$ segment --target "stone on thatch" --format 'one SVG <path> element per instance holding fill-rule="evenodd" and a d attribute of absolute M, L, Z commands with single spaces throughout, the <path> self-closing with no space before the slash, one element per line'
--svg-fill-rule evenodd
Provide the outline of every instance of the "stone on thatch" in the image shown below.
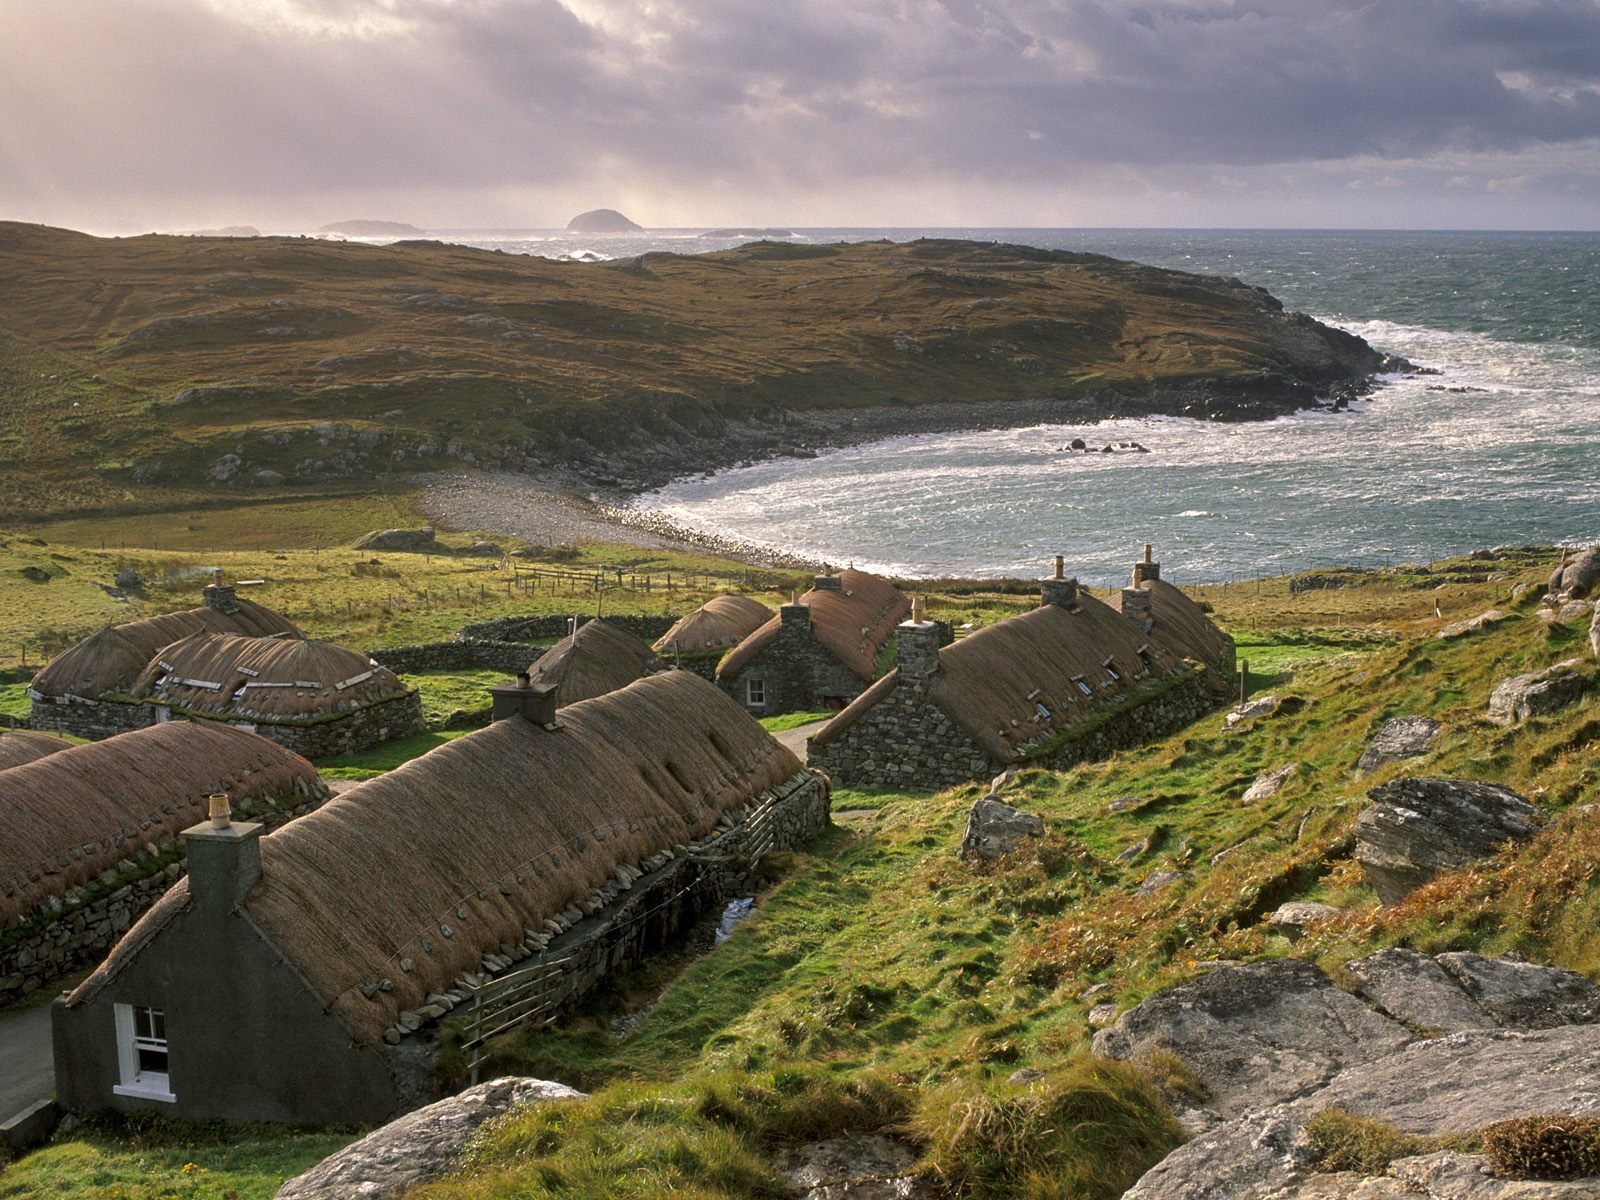
<path fill-rule="evenodd" d="M 319 794 L 322 789 L 313 767 L 303 758 L 257 735 L 222 725 L 170 722 L 58 752 L 0 773 L 0 928 L 35 910 L 45 899 L 81 885 L 147 847 L 164 845 L 183 829 L 204 817 L 207 795 L 227 791 L 235 807 L 296 794 Z"/>
<path fill-rule="evenodd" d="M 404 697 L 414 690 L 366 656 L 327 642 L 196 633 L 166 647 L 158 653 L 134 683 L 133 692 L 139 698 L 187 712 L 220 719 L 270 723 L 315 720 Z"/>
<path fill-rule="evenodd" d="M 45 733 L 18 730 L 0 732 L 0 771 L 45 757 L 51 754 L 70 748 L 76 744 L 66 739 Z"/>
<path fill-rule="evenodd" d="M 890 639 L 898 622 L 910 611 L 910 602 L 891 582 L 863 571 L 845 570 L 838 575 L 838 588 L 811 588 L 798 601 L 809 608 L 812 636 L 855 675 L 869 684 L 875 678 L 877 656 Z M 778 638 L 782 618 L 774 616 L 732 650 L 718 667 L 718 680 L 732 681 Z"/>
<path fill-rule="evenodd" d="M 720 595 L 679 619 L 654 645 L 653 649 L 660 655 L 697 655 L 730 650 L 770 620 L 773 614 L 765 605 L 749 597 L 734 595 Z"/>
<path fill-rule="evenodd" d="M 600 696 L 624 687 L 649 673 L 657 666 L 654 654 L 640 639 L 601 620 L 591 620 L 580 626 L 576 632 L 549 649 L 528 668 L 531 683 L 556 685 L 558 702 L 563 706 Z"/>

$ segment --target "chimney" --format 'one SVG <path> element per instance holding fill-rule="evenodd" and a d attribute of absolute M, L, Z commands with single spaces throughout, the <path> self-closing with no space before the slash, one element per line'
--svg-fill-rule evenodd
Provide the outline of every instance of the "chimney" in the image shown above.
<path fill-rule="evenodd" d="M 210 818 L 181 832 L 186 848 L 188 889 L 196 909 L 202 913 L 219 914 L 233 911 L 241 904 L 261 875 L 260 846 L 263 825 L 255 822 L 234 823 L 231 819 L 230 803 L 226 793 L 215 793 L 210 798 Z"/>
<path fill-rule="evenodd" d="M 1160 564 L 1152 559 L 1153 546 L 1145 543 L 1143 560 L 1134 565 L 1132 580 L 1132 586 L 1138 588 L 1151 581 L 1158 581 L 1160 577 Z"/>
<path fill-rule="evenodd" d="M 202 589 L 203 606 L 228 614 L 239 612 L 235 588 L 222 582 L 224 573 L 218 569 L 213 572 L 213 581 Z"/>
<path fill-rule="evenodd" d="M 1124 616 L 1138 623 L 1145 632 L 1149 632 L 1154 626 L 1153 599 L 1151 589 L 1137 585 L 1122 589 L 1122 601 L 1121 610 Z"/>
<path fill-rule="evenodd" d="M 1068 609 L 1075 607 L 1077 603 L 1078 580 L 1074 577 L 1067 577 L 1064 572 L 1064 557 L 1057 554 L 1054 558 L 1054 571 L 1053 575 L 1041 581 L 1041 593 L 1042 603 Z"/>
<path fill-rule="evenodd" d="M 826 590 L 837 591 L 842 590 L 842 578 L 835 574 L 825 574 L 814 577 L 812 585 L 814 590 Z"/>
<path fill-rule="evenodd" d="M 897 626 L 897 652 L 896 665 L 903 680 L 920 680 L 929 678 L 939 669 L 940 629 L 938 624 L 925 618 L 922 596 L 914 597 L 911 617 Z"/>
<path fill-rule="evenodd" d="M 492 698 L 492 722 L 518 717 L 548 729 L 556 727 L 557 685 L 544 683 L 533 684 L 528 671 L 518 673 L 513 683 L 492 686 L 488 689 Z"/>
<path fill-rule="evenodd" d="M 796 601 L 780 606 L 780 636 L 810 637 L 811 612 L 808 605 Z"/>

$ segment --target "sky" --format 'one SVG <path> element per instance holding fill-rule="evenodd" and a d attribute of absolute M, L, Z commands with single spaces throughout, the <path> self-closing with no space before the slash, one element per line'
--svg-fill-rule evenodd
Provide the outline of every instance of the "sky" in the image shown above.
<path fill-rule="evenodd" d="M 0 216 L 113 234 L 242 224 L 287 233 L 351 218 L 402 220 L 427 229 L 550 228 L 589 208 L 614 207 L 647 227 L 1046 227 L 1097 226 L 1600 229 L 1600 0 L 0 0 Z"/>

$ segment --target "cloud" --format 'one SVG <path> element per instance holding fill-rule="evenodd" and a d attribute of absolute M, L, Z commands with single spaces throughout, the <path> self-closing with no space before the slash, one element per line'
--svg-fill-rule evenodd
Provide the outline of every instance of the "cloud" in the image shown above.
<path fill-rule="evenodd" d="M 834 196 L 933 194 L 936 188 L 999 196 L 1043 193 L 1132 170 L 1145 175 L 1201 170 L 1234 181 L 1256 167 L 1532 153 L 1595 145 L 1600 138 L 1600 7 L 1586 0 L 933 0 L 784 0 L 140 0 L 4 0 L 0 23 L 0 214 L 82 204 L 191 210 L 378 200 L 488 213 L 533 196 L 550 203 L 656 194 L 681 207 L 742 195 L 799 222 Z"/>

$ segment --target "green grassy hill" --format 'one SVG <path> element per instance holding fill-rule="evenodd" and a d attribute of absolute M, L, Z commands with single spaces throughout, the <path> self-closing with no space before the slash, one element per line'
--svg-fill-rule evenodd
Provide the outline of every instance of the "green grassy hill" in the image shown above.
<path fill-rule="evenodd" d="M 441 464 L 568 468 L 621 487 L 780 449 L 835 440 L 851 414 L 871 407 L 893 432 L 913 427 L 936 404 L 1041 404 L 1067 419 L 1157 410 L 1229 417 L 1274 414 L 1378 370 L 1380 359 L 1362 341 L 1283 311 L 1265 292 L 1228 280 L 1147 268 L 1100 257 L 967 242 L 793 246 L 758 243 L 725 252 L 584 265 L 417 241 L 382 247 L 294 238 L 94 237 L 0 221 L 0 505 L 18 521 L 78 511 L 156 510 L 211 497 L 282 491 L 371 490 L 380 476 Z"/>
<path fill-rule="evenodd" d="M 1088 1059 L 1089 1008 L 1110 1001 L 1122 1009 L 1219 961 L 1299 954 L 1331 967 L 1386 945 L 1511 952 L 1600 976 L 1600 816 L 1585 807 L 1600 799 L 1595 691 L 1563 711 L 1507 730 L 1484 719 L 1489 692 L 1503 677 L 1586 653 L 1583 629 L 1541 620 L 1534 590 L 1555 556 L 1528 553 L 1345 576 L 1345 587 L 1292 594 L 1283 580 L 1198 590 L 1245 646 L 1265 687 L 1286 700 L 1276 713 L 1228 733 L 1218 712 L 1163 742 L 1067 772 L 1023 771 L 1005 797 L 1046 820 L 1046 836 L 991 868 L 960 862 L 955 853 L 978 784 L 935 795 L 842 792 L 835 797 L 836 827 L 809 850 L 772 865 L 777 881 L 733 939 L 710 955 L 666 960 L 619 983 L 579 1020 L 502 1041 L 493 1066 L 590 1088 L 592 1100 L 510 1121 L 484 1140 L 460 1176 L 420 1190 L 412 1200 L 676 1196 L 726 1199 L 781 1196 L 772 1156 L 785 1145 L 847 1129 L 893 1129 L 919 1149 L 928 1168 L 966 1197 L 1113 1197 L 1178 1139 L 1166 1103 L 1192 1085 L 1178 1065 L 1158 1058 L 1142 1071 Z M 1370 787 L 1404 773 L 1502 781 L 1529 797 L 1554 819 L 1534 842 L 1436 880 L 1395 908 L 1381 909 L 1352 858 L 1351 827 Z M 96 1160 L 108 1172 L 152 1147 L 195 1144 L 195 1130 L 97 1131 L 31 1156 L 0 1177 L 0 1196 L 45 1196 L 70 1162 Z M 1425 757 L 1358 777 L 1354 765 L 1368 738 L 1387 717 L 1416 713 L 1442 720 L 1446 730 Z M 118 1195 L 270 1196 L 270 1187 L 230 1179 L 202 1143 L 191 1154 L 217 1190 L 182 1192 L 172 1169 Z M 1295 946 L 1271 931 L 1264 918 L 1283 901 L 1313 898 L 1348 910 Z M 1497 604 L 1513 613 L 1503 624 L 1451 641 L 1437 639 L 1436 602 L 1450 621 Z M 1259 774 L 1292 761 L 1301 769 L 1274 798 L 1246 806 L 1240 797 Z M 279 1149 L 309 1165 L 323 1144 L 284 1138 Z M 1138 889 L 1157 870 L 1181 877 L 1147 894 Z M 1028 1085 L 1007 1082 L 1022 1067 L 1043 1072 Z"/>

